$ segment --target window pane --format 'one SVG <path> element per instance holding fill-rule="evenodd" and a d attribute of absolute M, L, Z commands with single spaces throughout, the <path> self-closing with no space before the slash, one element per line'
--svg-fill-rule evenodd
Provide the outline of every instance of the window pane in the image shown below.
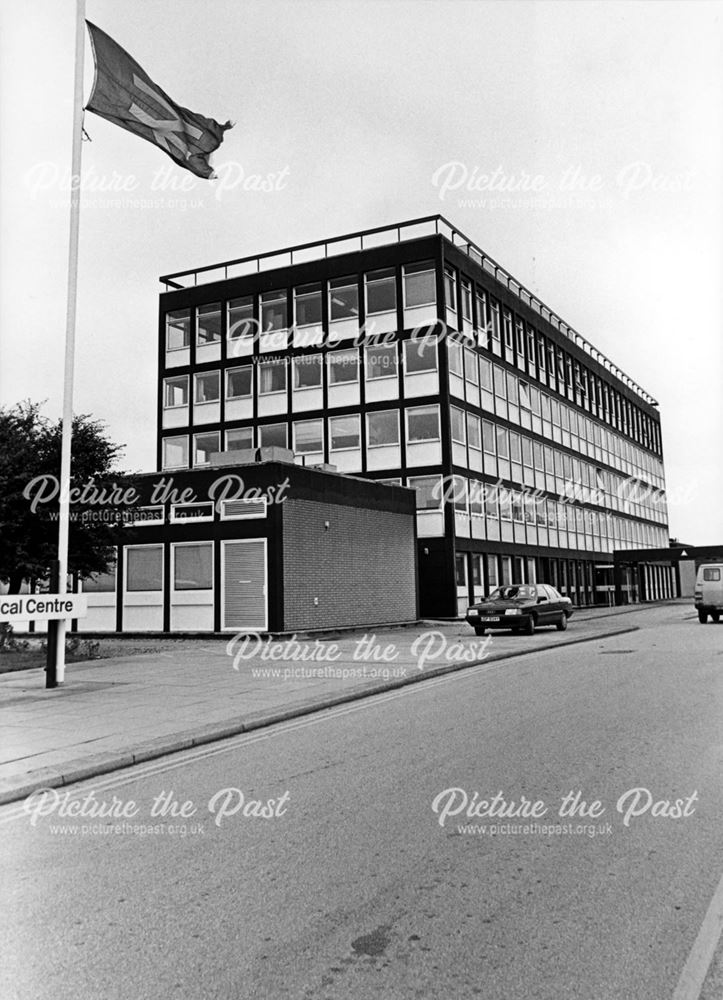
<path fill-rule="evenodd" d="M 358 286 L 356 279 L 350 277 L 333 279 L 329 283 L 330 320 L 332 321 L 359 317 Z"/>
<path fill-rule="evenodd" d="M 495 454 L 495 442 L 494 425 L 487 421 L 482 421 L 483 431 L 483 443 L 484 451 L 490 454 Z"/>
<path fill-rule="evenodd" d="M 83 592 L 88 593 L 114 593 L 116 589 L 116 569 L 114 565 L 107 573 L 95 574 L 83 580 Z"/>
<path fill-rule="evenodd" d="M 446 304 L 446 307 L 453 311 L 456 311 L 456 281 L 454 272 L 449 270 L 445 269 L 444 280 Z"/>
<path fill-rule="evenodd" d="M 329 421 L 330 431 L 330 449 L 333 451 L 354 448 L 358 448 L 360 444 L 359 416 L 334 417 Z"/>
<path fill-rule="evenodd" d="M 497 426 L 496 429 L 497 451 L 498 456 L 503 459 L 509 459 L 508 434 L 507 429 Z"/>
<path fill-rule="evenodd" d="M 156 546 L 128 547 L 126 551 L 126 588 L 128 592 L 149 591 L 160 591 L 162 587 L 162 574 L 163 550 L 161 545 Z"/>
<path fill-rule="evenodd" d="M 287 448 L 287 425 L 283 423 L 263 425 L 259 426 L 259 447 L 276 447 Z"/>
<path fill-rule="evenodd" d="M 244 450 L 253 448 L 253 428 L 249 427 L 228 430 L 226 433 L 226 442 L 227 450 Z"/>
<path fill-rule="evenodd" d="M 366 379 L 371 380 L 397 376 L 398 358 L 396 345 L 374 347 L 370 346 L 366 351 Z"/>
<path fill-rule="evenodd" d="M 259 366 L 259 394 L 267 394 L 277 392 L 282 392 L 286 390 L 286 364 L 283 362 L 262 362 Z"/>
<path fill-rule="evenodd" d="M 294 450 L 297 454 L 316 453 L 323 452 L 323 423 L 321 419 L 316 419 L 307 421 L 298 422 L 294 424 Z"/>
<path fill-rule="evenodd" d="M 302 355 L 294 358 L 293 376 L 294 376 L 293 386 L 295 389 L 312 388 L 317 388 L 321 386 L 322 382 L 322 359 L 321 355 L 316 354 L 314 355 Z"/>
<path fill-rule="evenodd" d="M 465 420 L 463 411 L 455 407 L 451 407 L 451 428 L 452 440 L 461 444 L 465 444 Z"/>
<path fill-rule="evenodd" d="M 174 590 L 212 590 L 212 543 L 201 543 L 189 545 L 179 545 L 174 548 Z"/>
<path fill-rule="evenodd" d="M 254 318 L 253 295 L 233 300 L 228 303 L 228 339 L 236 339 L 252 335 L 254 330 Z"/>
<path fill-rule="evenodd" d="M 439 440 L 440 435 L 439 428 L 439 412 L 437 406 L 427 406 L 407 410 L 408 442 L 412 442 Z"/>
<path fill-rule="evenodd" d="M 164 438 L 163 443 L 163 465 L 164 469 L 188 467 L 188 437 L 183 437 L 176 437 Z"/>
<path fill-rule="evenodd" d="M 442 489 L 441 488 L 441 480 L 439 476 L 430 476 L 428 477 L 410 477 L 406 480 L 408 486 L 415 489 L 417 493 L 417 499 L 416 504 L 417 510 L 438 510 L 441 506 Z"/>
<path fill-rule="evenodd" d="M 462 346 L 454 341 L 448 340 L 448 362 L 450 373 L 463 377 L 463 359 Z"/>
<path fill-rule="evenodd" d="M 480 377 L 480 381 L 483 388 L 489 391 L 492 391 L 492 366 L 490 361 L 484 358 L 479 358 Z"/>
<path fill-rule="evenodd" d="M 188 405 L 188 377 L 184 376 L 178 378 L 166 379 L 164 385 L 164 407 L 169 408 Z"/>
<path fill-rule="evenodd" d="M 392 311 L 396 310 L 396 282 L 393 270 L 374 272 L 366 275 L 366 291 L 367 313 L 372 314 Z"/>
<path fill-rule="evenodd" d="M 468 440 L 470 447 L 480 450 L 481 448 L 480 418 L 474 414 L 468 412 L 466 415 Z"/>
<path fill-rule="evenodd" d="M 166 318 L 166 334 L 167 350 L 171 351 L 186 348 L 190 345 L 190 309 L 186 309 L 167 313 Z"/>
<path fill-rule="evenodd" d="M 320 285 L 304 286 L 295 289 L 295 309 L 296 325 L 301 326 L 322 323 L 322 294 Z"/>
<path fill-rule="evenodd" d="M 195 402 L 199 403 L 214 402 L 219 400 L 220 396 L 220 372 L 213 372 L 195 375 Z"/>
<path fill-rule="evenodd" d="M 359 365 L 358 352 L 354 350 L 328 353 L 327 358 L 329 369 L 329 384 L 332 385 L 357 382 L 359 377 L 359 373 L 358 369 Z"/>
<path fill-rule="evenodd" d="M 368 414 L 367 418 L 368 442 L 369 447 L 389 445 L 395 445 L 399 443 L 399 412 L 395 410 L 387 410 Z"/>
<path fill-rule="evenodd" d="M 211 343 L 219 342 L 221 338 L 221 307 L 220 303 L 215 303 L 198 307 L 197 312 L 197 344 L 200 345 Z"/>
<path fill-rule="evenodd" d="M 282 330 L 287 327 L 287 294 L 282 289 L 261 294 L 261 327 L 263 331 L 271 331 Z"/>
<path fill-rule="evenodd" d="M 252 367 L 250 366 L 227 370 L 227 376 L 226 395 L 227 399 L 243 398 L 251 396 L 252 392 Z"/>
<path fill-rule="evenodd" d="M 437 370 L 436 341 L 427 338 L 416 341 L 404 341 L 405 370 L 407 374 L 428 372 Z"/>
<path fill-rule="evenodd" d="M 436 292 L 435 273 L 433 264 L 430 262 L 418 265 L 405 265 L 404 270 L 404 299 L 406 308 L 412 308 L 418 306 L 436 303 Z"/>
<path fill-rule="evenodd" d="M 210 432 L 212 433 L 198 434 L 194 436 L 194 466 L 204 465 L 209 464 L 211 455 L 220 452 L 220 432 Z"/>

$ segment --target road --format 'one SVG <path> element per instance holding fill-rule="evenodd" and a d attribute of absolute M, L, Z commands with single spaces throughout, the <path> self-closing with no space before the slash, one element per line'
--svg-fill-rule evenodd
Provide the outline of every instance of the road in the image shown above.
<path fill-rule="evenodd" d="M 638 632 L 488 664 L 76 786 L 67 802 L 84 802 L 86 816 L 61 816 L 62 796 L 0 811 L 4 846 L 3 887 L 4 997 L 26 1000 L 138 1000 L 179 997 L 197 1000 L 256 998 L 432 1000 L 661 1000 L 697 997 L 700 990 L 674 993 L 695 942 L 710 938 L 709 908 L 723 871 L 722 711 L 723 625 L 702 627 L 680 610 L 662 606 L 635 615 Z M 466 799 L 540 802 L 545 815 L 525 820 L 451 815 Z M 597 816 L 559 817 L 560 803 L 574 792 Z M 711 1000 L 720 981 L 720 962 L 715 962 L 701 996 Z M 186 815 L 150 815 L 155 800 L 156 812 L 172 803 Z M 93 802 L 115 812 L 109 818 L 92 817 Z"/>

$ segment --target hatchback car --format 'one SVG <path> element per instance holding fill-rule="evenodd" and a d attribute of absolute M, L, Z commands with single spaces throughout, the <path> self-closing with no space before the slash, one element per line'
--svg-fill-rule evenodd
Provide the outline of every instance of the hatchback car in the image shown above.
<path fill-rule="evenodd" d="M 486 600 L 469 607 L 465 618 L 479 636 L 489 629 L 509 629 L 531 635 L 538 626 L 555 625 L 558 630 L 565 630 L 573 611 L 571 599 L 561 596 L 554 588 L 546 584 L 502 586 L 492 592 Z"/>

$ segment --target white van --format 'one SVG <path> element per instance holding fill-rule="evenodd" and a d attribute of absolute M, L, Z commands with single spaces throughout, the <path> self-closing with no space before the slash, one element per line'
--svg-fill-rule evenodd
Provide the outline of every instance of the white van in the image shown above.
<path fill-rule="evenodd" d="M 723 562 L 714 564 L 704 564 L 699 567 L 697 575 L 694 596 L 695 605 L 700 623 L 706 623 L 709 615 L 714 622 L 718 622 L 723 611 Z"/>

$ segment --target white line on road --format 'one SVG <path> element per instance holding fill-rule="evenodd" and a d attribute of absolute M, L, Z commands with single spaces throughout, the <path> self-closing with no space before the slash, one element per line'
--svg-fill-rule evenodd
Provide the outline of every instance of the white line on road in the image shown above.
<path fill-rule="evenodd" d="M 719 882 L 678 982 L 672 1000 L 698 1000 L 705 980 L 723 931 L 723 875 Z"/>

